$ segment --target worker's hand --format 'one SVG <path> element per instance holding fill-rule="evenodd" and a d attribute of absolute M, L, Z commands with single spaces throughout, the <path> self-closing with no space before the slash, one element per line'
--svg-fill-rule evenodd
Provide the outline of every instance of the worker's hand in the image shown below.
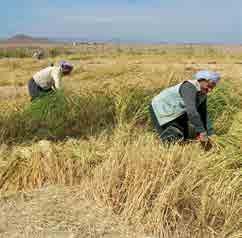
<path fill-rule="evenodd" d="M 209 140 L 206 132 L 202 132 L 198 134 L 196 138 L 198 141 L 203 142 L 208 142 L 208 140 Z"/>
<path fill-rule="evenodd" d="M 208 151 L 212 149 L 213 148 L 213 144 L 209 137 L 208 137 L 206 132 L 202 132 L 204 133 L 199 133 L 197 137 L 197 139 L 200 143 L 202 147 L 205 151 Z"/>

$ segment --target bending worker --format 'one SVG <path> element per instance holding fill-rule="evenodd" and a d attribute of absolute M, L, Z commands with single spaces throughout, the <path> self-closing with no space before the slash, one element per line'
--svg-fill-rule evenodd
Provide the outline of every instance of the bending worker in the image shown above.
<path fill-rule="evenodd" d="M 208 116 L 207 107 L 207 94 L 212 91 L 219 81 L 221 76 L 217 73 L 212 71 L 198 71 L 195 75 L 193 80 L 188 80 L 179 84 L 161 91 L 160 94 L 154 97 L 150 106 L 150 113 L 153 124 L 157 131 L 161 140 L 164 142 L 173 142 L 181 140 L 193 139 L 195 138 L 203 142 L 208 141 L 208 136 L 213 134 L 212 126 Z M 196 131 L 191 135 L 190 131 Z"/>
<path fill-rule="evenodd" d="M 73 67 L 70 63 L 63 61 L 57 66 L 50 66 L 41 70 L 35 74 L 34 75 L 29 81 L 28 84 L 29 93 L 31 97 L 31 101 L 52 91 L 53 91 L 57 90 L 61 88 L 61 80 L 62 76 L 69 75 L 73 69 Z"/>

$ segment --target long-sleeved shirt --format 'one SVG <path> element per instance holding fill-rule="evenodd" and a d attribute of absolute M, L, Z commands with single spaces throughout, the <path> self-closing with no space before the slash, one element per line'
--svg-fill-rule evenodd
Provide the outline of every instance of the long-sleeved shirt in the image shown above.
<path fill-rule="evenodd" d="M 187 81 L 180 86 L 179 92 L 185 104 L 188 117 L 188 118 L 195 128 L 196 132 L 200 133 L 201 132 L 206 132 L 207 130 L 207 116 L 208 118 L 207 109 L 207 96 L 199 91 L 198 90 L 194 85 Z"/>
<path fill-rule="evenodd" d="M 40 87 L 44 89 L 51 89 L 49 88 L 55 89 L 59 89 L 61 86 L 61 80 L 62 72 L 60 67 L 58 66 L 51 66 L 41 70 L 35 74 L 34 74 L 33 78 L 36 84 Z"/>

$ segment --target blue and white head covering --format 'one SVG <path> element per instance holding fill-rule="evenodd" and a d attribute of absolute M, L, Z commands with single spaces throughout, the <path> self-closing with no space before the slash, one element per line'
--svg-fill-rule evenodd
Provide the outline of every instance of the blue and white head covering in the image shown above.
<path fill-rule="evenodd" d="M 197 80 L 201 79 L 205 79 L 211 81 L 215 83 L 218 83 L 220 79 L 220 74 L 216 72 L 212 71 L 204 70 L 200 71 L 198 71 L 194 76 L 195 79 Z"/>

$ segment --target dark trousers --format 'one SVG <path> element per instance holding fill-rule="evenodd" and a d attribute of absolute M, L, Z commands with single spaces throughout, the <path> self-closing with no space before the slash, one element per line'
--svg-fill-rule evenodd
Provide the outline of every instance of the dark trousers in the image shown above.
<path fill-rule="evenodd" d="M 188 139 L 189 135 L 188 130 L 188 118 L 186 113 L 175 119 L 176 120 L 171 121 L 164 125 L 160 126 L 156 116 L 153 109 L 152 105 L 150 105 L 149 108 L 149 110 L 151 118 L 152 123 L 157 132 L 159 136 L 162 141 L 168 141 L 173 140 L 171 141 L 178 140 L 184 140 Z M 172 138 L 173 139 L 168 139 L 168 138 Z"/>
<path fill-rule="evenodd" d="M 46 90 L 47 89 L 44 89 L 37 85 L 33 78 L 29 80 L 28 85 L 29 94 L 31 98 L 31 102 L 32 101 L 37 98 L 43 96 L 52 91 L 54 91 L 51 88 Z"/>

